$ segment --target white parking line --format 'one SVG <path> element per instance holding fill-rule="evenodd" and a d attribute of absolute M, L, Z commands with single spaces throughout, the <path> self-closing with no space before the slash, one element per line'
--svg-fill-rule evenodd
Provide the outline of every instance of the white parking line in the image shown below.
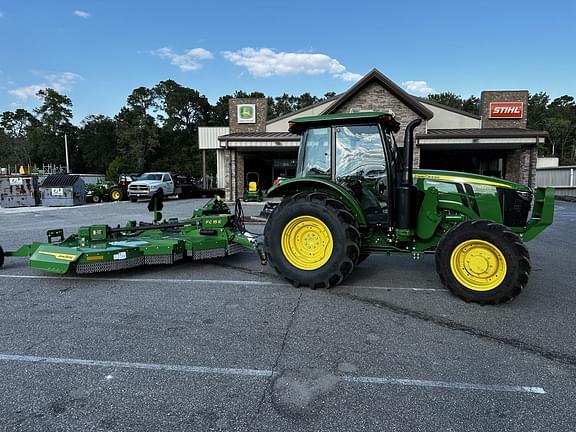
<path fill-rule="evenodd" d="M 286 283 L 282 283 L 265 281 L 243 280 L 225 280 L 203 279 L 170 279 L 148 278 L 117 278 L 66 276 L 27 275 L 1 274 L 0 278 L 13 279 L 29 279 L 60 280 L 67 281 L 71 280 L 78 281 L 93 281 L 112 282 L 164 284 L 169 283 L 177 284 L 182 283 L 191 284 L 195 283 L 199 284 L 216 285 L 239 285 L 262 286 L 285 287 L 291 287 L 292 285 Z M 428 291 L 433 292 L 437 291 L 442 292 L 447 289 L 435 288 L 390 287 L 382 286 L 367 286 L 341 285 L 337 288 L 344 289 L 362 289 L 392 291 L 407 291 L 424 292 Z"/>
<path fill-rule="evenodd" d="M 46 357 L 8 354 L 0 354 L 0 361 L 23 363 L 55 364 L 60 365 L 95 367 L 136 369 L 179 372 L 194 374 L 206 374 L 232 376 L 271 377 L 275 373 L 271 370 L 238 368 L 225 368 L 147 363 L 140 363 L 83 359 Z M 343 375 L 338 378 L 345 382 L 366 384 L 412 386 L 418 387 L 439 388 L 458 390 L 506 392 L 543 394 L 547 393 L 542 387 L 507 385 L 496 385 L 439 381 L 400 379 L 385 377 L 360 377 L 348 375 Z"/>

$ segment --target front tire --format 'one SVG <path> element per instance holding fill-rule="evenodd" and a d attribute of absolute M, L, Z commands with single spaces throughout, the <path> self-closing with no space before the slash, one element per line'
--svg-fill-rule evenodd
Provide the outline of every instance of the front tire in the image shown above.
<path fill-rule="evenodd" d="M 95 195 L 92 196 L 92 202 L 95 203 L 100 203 L 101 201 L 100 195 L 95 194 Z"/>
<path fill-rule="evenodd" d="M 519 237 L 505 226 L 484 220 L 462 222 L 448 231 L 439 243 L 436 252 L 436 269 L 444 285 L 456 295 L 468 302 L 476 302 L 482 304 L 499 304 L 509 301 L 517 296 L 527 284 L 531 267 L 529 253 Z"/>
<path fill-rule="evenodd" d="M 276 209 L 269 218 L 264 231 L 264 247 L 268 260 L 280 275 L 296 286 L 307 286 L 311 288 L 329 288 L 340 283 L 352 272 L 360 254 L 360 235 L 357 224 L 353 216 L 341 202 L 325 194 L 324 193 L 301 193 L 285 199 Z"/>

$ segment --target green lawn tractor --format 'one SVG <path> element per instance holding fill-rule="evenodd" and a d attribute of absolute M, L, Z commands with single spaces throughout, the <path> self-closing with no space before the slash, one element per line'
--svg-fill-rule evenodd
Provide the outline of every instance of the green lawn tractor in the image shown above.
<path fill-rule="evenodd" d="M 256 240 L 243 229 L 241 203 L 237 203 L 235 214 L 231 214 L 227 205 L 218 197 L 208 202 L 204 207 L 194 210 L 190 218 L 181 220 L 175 219 L 162 220 L 162 196 L 154 195 L 149 204 L 149 209 L 154 215 L 152 223 L 130 221 L 124 226 L 111 227 L 103 224 L 80 227 L 77 233 L 65 238 L 62 228 L 47 231 L 48 241 L 26 244 L 14 251 L 3 251 L 0 246 L 0 268 L 4 262 L 4 257 L 29 257 L 30 267 L 54 273 L 68 273 L 85 274 L 127 269 L 144 265 L 171 264 L 184 259 L 200 260 L 230 255 L 246 250 L 258 250 Z"/>
<path fill-rule="evenodd" d="M 260 187 L 260 183 L 259 174 L 256 172 L 247 172 L 245 180 L 245 191 L 243 197 L 243 201 L 248 202 L 261 202 L 263 199 L 263 195 L 262 191 Z"/>
<path fill-rule="evenodd" d="M 392 112 L 367 112 L 306 117 L 292 120 L 289 131 L 302 136 L 299 152 L 296 178 L 283 180 L 268 190 L 268 197 L 283 197 L 283 201 L 270 216 L 265 228 L 264 245 L 268 260 L 280 274 L 294 285 L 315 288 L 329 288 L 342 282 L 369 254 L 406 254 L 417 258 L 424 254 L 435 254 L 436 269 L 444 285 L 464 300 L 487 304 L 497 304 L 515 298 L 527 284 L 530 271 L 530 258 L 524 242 L 532 239 L 553 222 L 554 192 L 552 188 L 538 188 L 534 191 L 523 185 L 500 179 L 465 173 L 428 170 L 413 170 L 413 132 L 422 120 L 413 120 L 406 128 L 403 156 L 397 149 L 394 137 L 400 126 Z"/>
<path fill-rule="evenodd" d="M 119 201 L 124 199 L 124 194 L 121 188 L 113 183 L 108 181 L 103 181 L 99 180 L 96 184 L 86 184 L 85 188 L 86 194 L 86 202 L 98 203 L 106 201 Z"/>

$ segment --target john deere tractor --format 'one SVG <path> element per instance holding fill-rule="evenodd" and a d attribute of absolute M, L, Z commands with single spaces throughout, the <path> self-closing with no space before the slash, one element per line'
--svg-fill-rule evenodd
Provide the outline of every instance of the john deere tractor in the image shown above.
<path fill-rule="evenodd" d="M 268 260 L 280 274 L 294 285 L 315 288 L 329 288 L 342 282 L 358 264 L 371 254 L 407 254 L 417 258 L 424 254 L 435 254 L 437 271 L 441 280 L 452 292 L 465 300 L 486 304 L 498 304 L 516 297 L 527 284 L 530 271 L 530 258 L 524 242 L 532 239 L 553 222 L 554 192 L 549 188 L 538 188 L 533 192 L 529 187 L 501 179 L 457 172 L 412 169 L 414 130 L 422 120 L 415 120 L 406 126 L 403 154 L 397 148 L 394 135 L 401 127 L 392 112 L 367 112 L 297 118 L 290 125 L 290 132 L 301 135 L 296 178 L 283 180 L 268 190 L 268 197 L 283 197 L 282 202 L 271 215 L 265 228 L 264 245 Z"/>

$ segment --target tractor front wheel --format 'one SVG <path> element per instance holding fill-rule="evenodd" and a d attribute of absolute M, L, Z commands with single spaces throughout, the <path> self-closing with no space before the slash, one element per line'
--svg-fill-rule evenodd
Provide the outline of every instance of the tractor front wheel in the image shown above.
<path fill-rule="evenodd" d="M 96 194 L 95 193 L 92 197 L 92 202 L 95 203 L 100 203 L 101 201 L 101 199 L 100 195 Z"/>
<path fill-rule="evenodd" d="M 518 236 L 503 225 L 483 220 L 462 222 L 448 231 L 439 243 L 436 252 L 436 269 L 444 285 L 456 295 L 469 302 L 476 302 L 482 304 L 499 304 L 510 300 L 517 296 L 527 284 L 530 271 L 530 260 L 528 251 Z"/>
<path fill-rule="evenodd" d="M 328 288 L 338 284 L 352 272 L 360 254 L 360 235 L 356 221 L 347 208 L 339 201 L 325 194 L 315 192 L 311 193 L 301 193 L 285 199 L 270 216 L 264 231 L 264 246 L 268 260 L 280 275 L 296 286 L 307 286 L 311 288 Z"/>

